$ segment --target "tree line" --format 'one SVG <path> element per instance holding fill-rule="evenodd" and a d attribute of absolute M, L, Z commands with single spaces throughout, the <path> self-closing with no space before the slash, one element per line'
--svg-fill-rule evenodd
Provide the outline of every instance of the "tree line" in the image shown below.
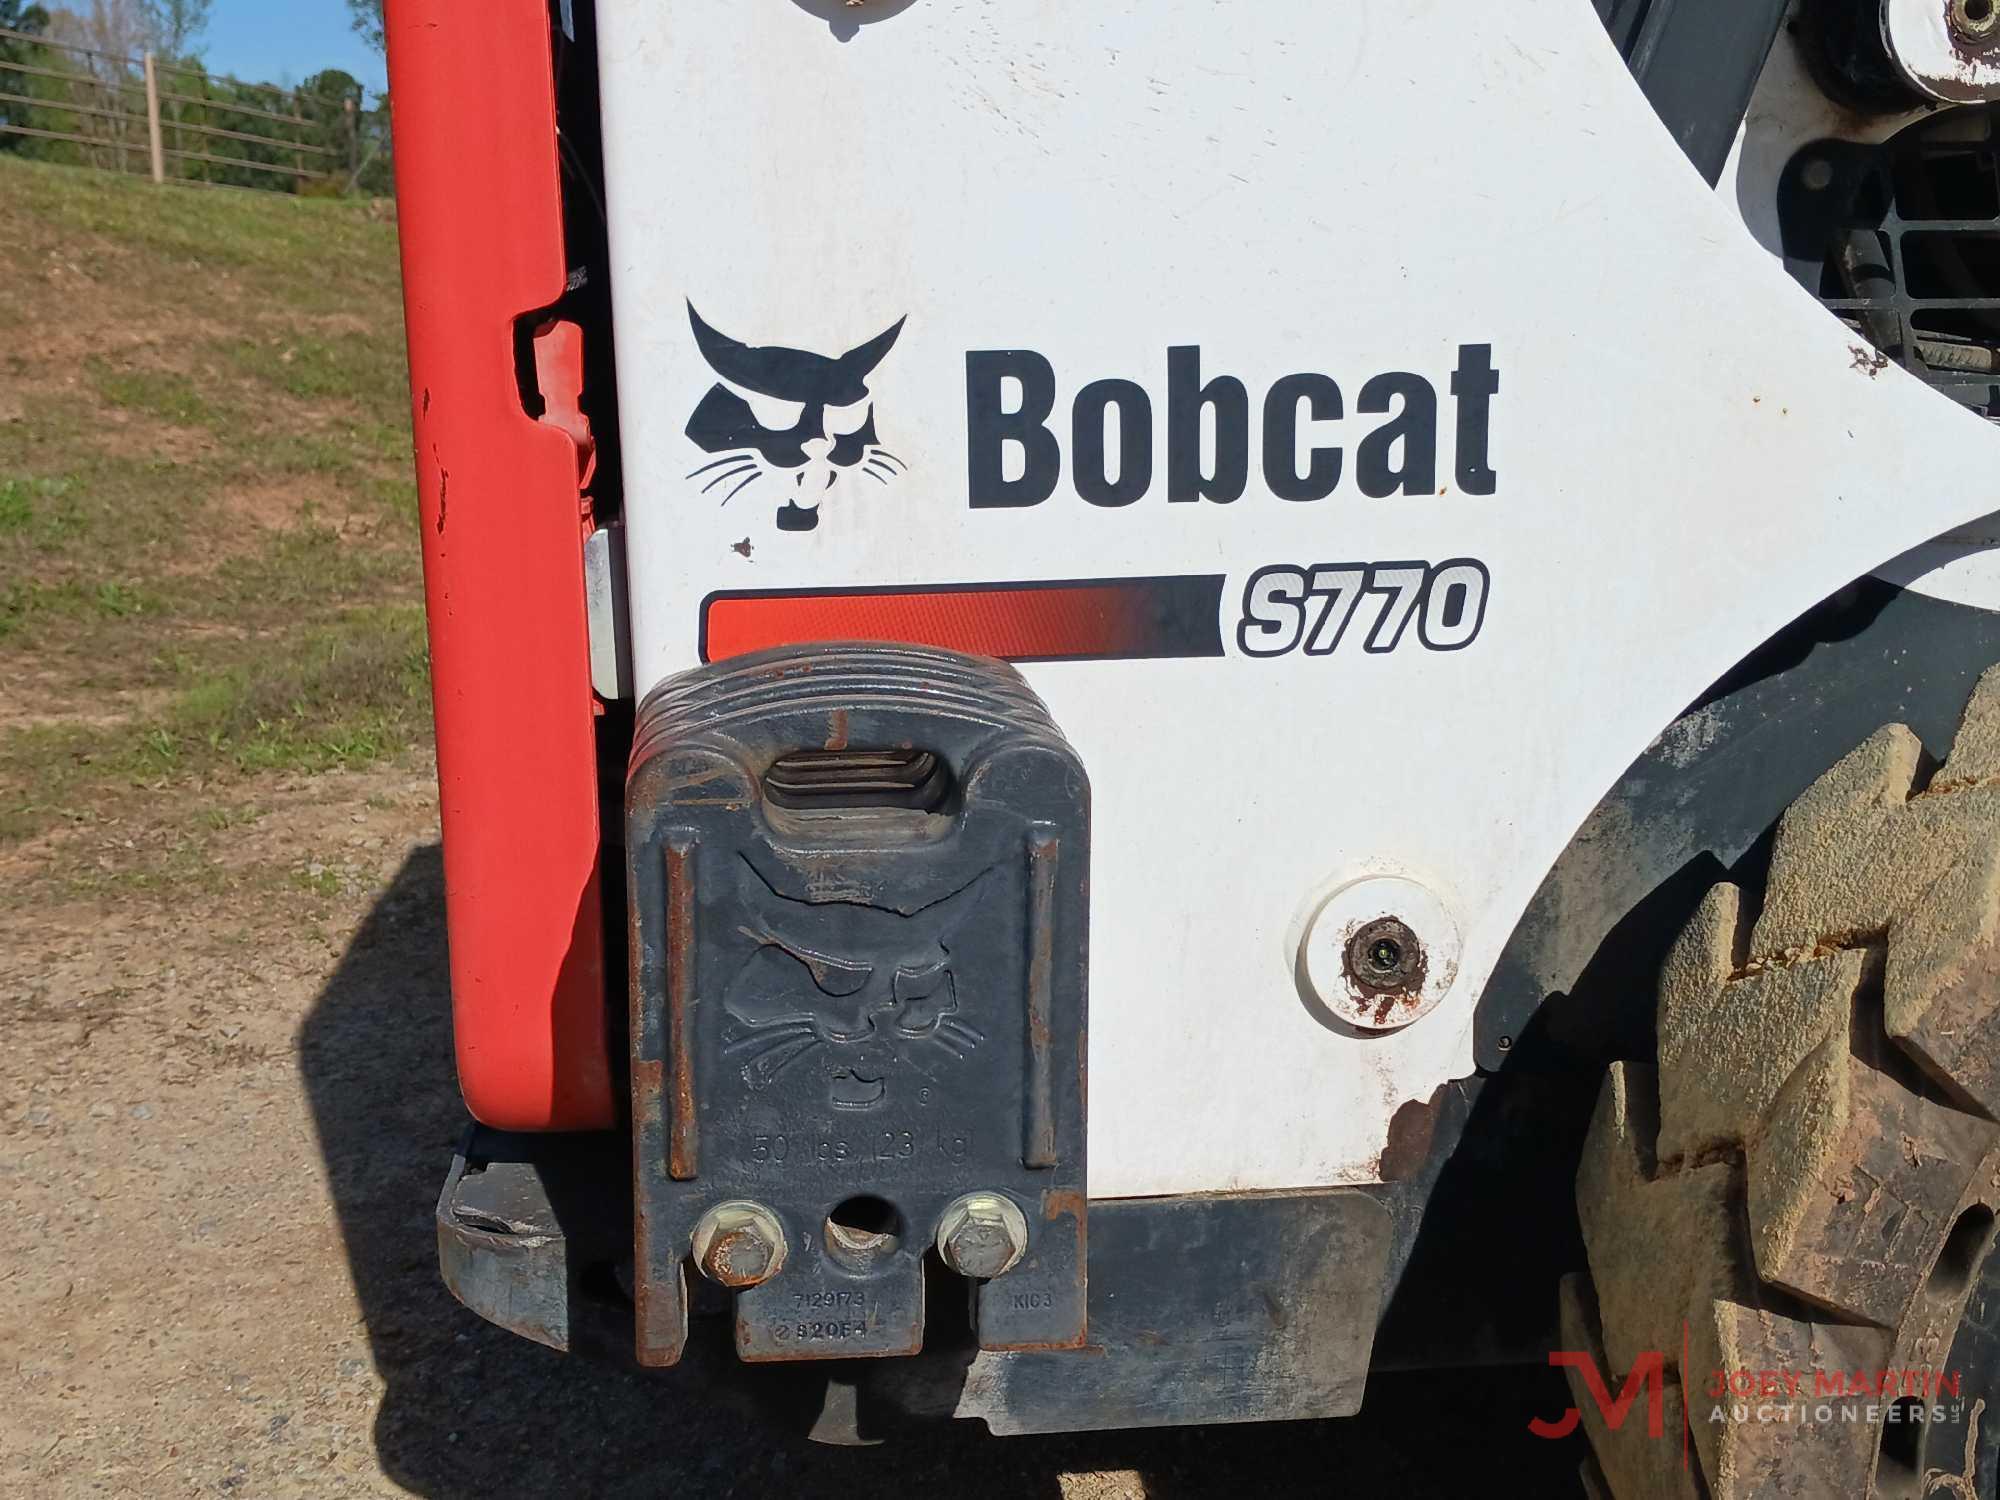
<path fill-rule="evenodd" d="M 213 0 L 90 0 L 87 8 L 50 7 L 35 0 L 0 0 L 0 49 L 0 128 L 0 152 L 49 161 L 136 171 L 148 170 L 149 150 L 142 56 L 155 56 L 167 174 L 177 179 L 323 195 L 389 196 L 394 192 L 388 98 L 369 99 L 362 83 L 342 69 L 323 69 L 292 89 L 211 74 L 200 54 Z M 380 0 L 350 0 L 358 31 L 380 45 Z"/>

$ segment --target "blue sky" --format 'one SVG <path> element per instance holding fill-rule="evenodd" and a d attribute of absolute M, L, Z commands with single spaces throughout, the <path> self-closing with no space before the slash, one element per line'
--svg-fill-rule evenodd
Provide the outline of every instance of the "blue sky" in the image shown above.
<path fill-rule="evenodd" d="M 340 67 L 358 78 L 373 93 L 387 88 L 384 61 L 352 30 L 347 0 L 215 0 L 210 23 L 198 46 L 210 69 L 252 81 L 295 84 L 327 67 Z"/>

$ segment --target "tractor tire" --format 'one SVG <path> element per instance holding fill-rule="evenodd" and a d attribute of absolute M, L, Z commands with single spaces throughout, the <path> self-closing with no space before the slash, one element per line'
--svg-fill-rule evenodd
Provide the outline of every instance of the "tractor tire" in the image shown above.
<path fill-rule="evenodd" d="M 1585 1465 L 1586 1489 L 1619 1500 L 1665 1497 L 1993 1497 L 2000 1421 L 2000 1254 L 1989 1257 L 2000 1200 L 2000 687 L 1998 667 L 1978 683 L 1944 764 L 1933 768 L 1915 735 L 1899 724 L 1880 730 L 1810 786 L 1780 819 L 1761 907 L 1733 883 L 1711 888 L 1669 954 L 1659 982 L 1656 1068 L 1617 1063 L 1605 1080 L 1580 1160 L 1576 1195 L 1589 1270 L 1563 1282 L 1563 1345 L 1596 1361 L 1568 1375 L 1596 1460 Z M 1590 1388 L 1593 1373 L 1614 1398 L 1657 1357 L 1663 1370 L 1663 1434 L 1651 1435 L 1644 1389 L 1616 1425 Z"/>

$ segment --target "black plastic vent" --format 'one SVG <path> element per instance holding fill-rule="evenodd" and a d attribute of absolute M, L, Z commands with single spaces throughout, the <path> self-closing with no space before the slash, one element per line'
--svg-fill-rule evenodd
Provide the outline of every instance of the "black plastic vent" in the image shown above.
<path fill-rule="evenodd" d="M 953 787 L 949 769 L 938 756 L 925 749 L 896 750 L 800 751 L 777 758 L 764 775 L 765 796 L 777 807 L 803 812 L 841 812 L 867 808 L 886 808 L 934 813 L 944 808 Z"/>
<path fill-rule="evenodd" d="M 2000 151 L 1994 106 L 1958 108 L 1916 123 L 1877 147 L 1830 141 L 1807 146 L 1789 163 L 1780 187 L 1780 216 L 1791 269 L 1872 349 L 1993 420 L 2000 420 Z"/>

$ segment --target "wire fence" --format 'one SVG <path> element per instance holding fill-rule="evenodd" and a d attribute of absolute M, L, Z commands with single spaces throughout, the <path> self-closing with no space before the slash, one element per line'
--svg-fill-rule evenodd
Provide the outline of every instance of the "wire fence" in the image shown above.
<path fill-rule="evenodd" d="M 143 175 L 159 183 L 246 187 L 321 194 L 386 191 L 386 106 L 368 110 L 360 85 L 343 73 L 322 74 L 298 90 L 247 82 L 184 63 L 118 54 L 0 27 L 0 151 Z"/>

